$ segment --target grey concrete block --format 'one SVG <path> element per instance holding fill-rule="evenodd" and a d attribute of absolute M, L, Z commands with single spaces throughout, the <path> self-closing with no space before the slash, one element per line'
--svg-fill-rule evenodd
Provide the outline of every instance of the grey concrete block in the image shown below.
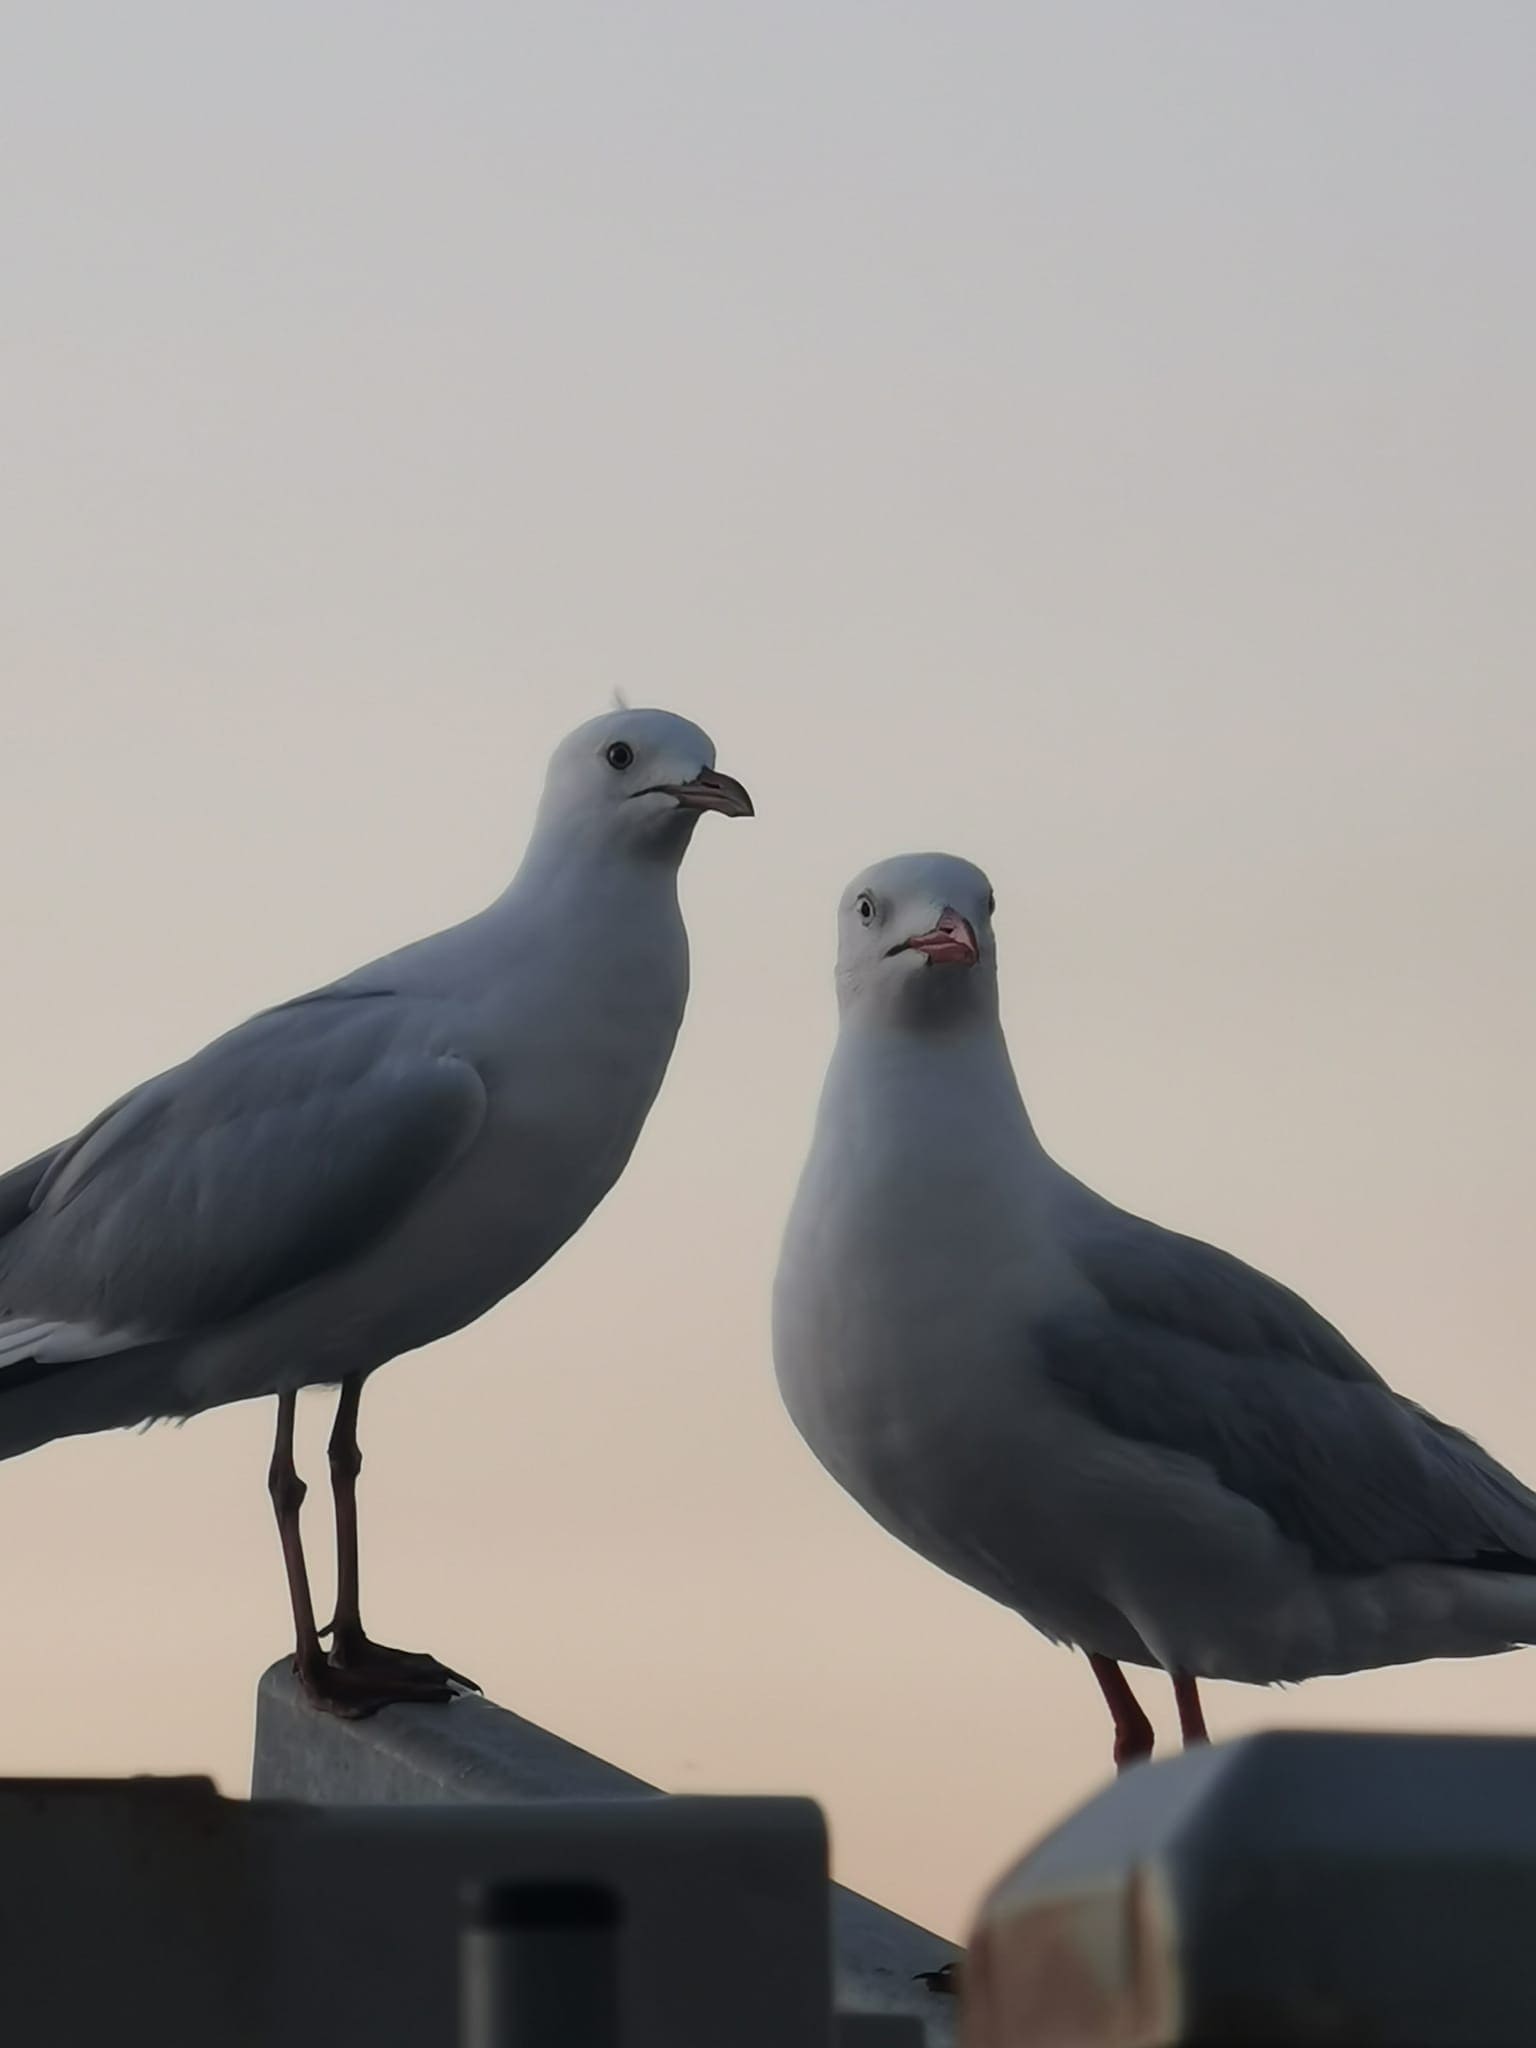
<path fill-rule="evenodd" d="M 668 1795 L 523 1718 L 478 1697 L 459 1698 L 449 1707 L 392 1707 L 364 1722 L 345 1722 L 313 1712 L 305 1703 L 285 1663 L 268 1670 L 259 1684 L 252 1796 L 316 1802 L 402 1805 L 624 1798 L 655 1801 Z M 848 2012 L 885 2013 L 923 2021 L 928 2048 L 948 2048 L 954 2037 L 955 2001 L 916 1981 L 958 1955 L 955 1946 L 841 1886 L 831 1888 L 831 1918 L 837 2004 Z"/>
<path fill-rule="evenodd" d="M 248 1808 L 220 1798 L 205 1778 L 118 1781 L 0 1780 L 0 2038 L 21 2048 L 89 2048 L 116 2041 L 184 2048 L 217 2041 L 224 2048 L 265 2048 L 276 2039 L 268 1942 L 262 1932 L 269 1911 L 262 1896 L 261 1851 L 245 1825 Z"/>
<path fill-rule="evenodd" d="M 1528 2048 L 1536 2038 L 1536 1971 L 1531 1968 L 1531 1928 L 1536 1925 L 1536 1741 L 1276 1732 L 1129 1772 L 1029 1853 L 986 1901 L 970 1945 L 965 1984 L 968 2048 L 1088 2048 L 1133 2040 L 1145 2048 L 1360 2048 Z"/>
<path fill-rule="evenodd" d="M 831 2048 L 832 2009 L 824 1823 L 809 1800 L 696 1798 L 336 1808 L 223 1800 L 205 1781 L 0 1782 L 0 2039 L 19 2048 L 138 2048 L 455 2048 L 465 1947 L 466 1887 L 588 1885 L 613 1900 L 619 1956 L 616 2015 L 627 2048 Z M 545 1966 L 542 1989 L 559 1982 Z"/>

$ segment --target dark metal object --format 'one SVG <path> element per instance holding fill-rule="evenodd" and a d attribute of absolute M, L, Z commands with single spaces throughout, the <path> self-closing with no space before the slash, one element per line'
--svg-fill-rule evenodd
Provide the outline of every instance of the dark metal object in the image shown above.
<path fill-rule="evenodd" d="M 834 2048 L 923 2048 L 924 2032 L 921 2022 L 916 2019 L 896 2015 L 850 2014 L 843 2013 L 836 2016 Z"/>
<path fill-rule="evenodd" d="M 472 1891 L 460 1940 L 460 2048 L 622 2048 L 620 1984 L 620 1901 L 611 1889 L 578 1882 L 493 1884 Z"/>

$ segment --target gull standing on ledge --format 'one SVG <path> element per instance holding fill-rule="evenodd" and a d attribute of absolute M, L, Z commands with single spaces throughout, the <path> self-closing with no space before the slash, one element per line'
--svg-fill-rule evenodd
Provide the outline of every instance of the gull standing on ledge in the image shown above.
<path fill-rule="evenodd" d="M 1230 1255 L 1121 1211 L 1068 1174 L 1041 1149 L 1020 1096 L 999 1018 L 991 888 L 976 866 L 945 855 L 915 855 L 878 864 L 852 883 L 839 909 L 839 1032 L 774 1291 L 775 1359 L 790 1416 L 822 1464 L 882 1526 L 936 1565 L 1017 1612 L 1051 1639 L 1084 1649 L 1114 1718 L 1117 1765 L 1151 1754 L 1152 1730 L 1119 1666 L 1160 1667 L 1173 1681 L 1185 1742 L 1204 1740 L 1199 1678 L 1271 1684 L 1426 1659 L 1493 1654 L 1536 1640 L 1536 1496 L 1469 1438 L 1393 1392 L 1342 1336 L 1296 1295 Z"/>
<path fill-rule="evenodd" d="M 746 790 L 714 767 L 713 743 L 699 728 L 665 711 L 624 709 L 584 724 L 556 749 L 526 856 L 505 894 L 478 915 L 248 1021 L 113 1105 L 74 1138 L 0 1177 L 0 1458 L 55 1440 L 275 1393 L 279 1422 L 269 1478 L 295 1620 L 297 1673 L 315 1703 L 355 1716 L 392 1700 L 445 1700 L 463 1681 L 434 1659 L 372 1643 L 359 1615 L 356 1505 L 358 1400 L 371 1370 L 472 1322 L 535 1273 L 579 1228 L 621 1175 L 664 1077 L 687 999 L 689 948 L 677 896 L 677 869 L 701 814 L 752 815 Z M 293 1433 L 297 1389 L 320 1383 L 341 1387 L 330 1447 L 339 1575 L 331 1655 L 322 1652 L 301 1544 Z"/>

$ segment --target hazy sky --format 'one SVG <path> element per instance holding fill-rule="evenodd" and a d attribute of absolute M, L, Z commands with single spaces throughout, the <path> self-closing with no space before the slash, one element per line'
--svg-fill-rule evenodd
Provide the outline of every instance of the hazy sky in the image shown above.
<path fill-rule="evenodd" d="M 516 861 L 549 745 L 618 688 L 701 720 L 760 803 L 756 824 L 701 827 L 685 875 L 696 989 L 673 1071 L 627 1179 L 577 1243 L 478 1328 L 379 1377 L 363 1406 L 365 1598 L 380 1635 L 439 1651 L 507 1703 L 668 1786 L 815 1792 L 849 1881 L 951 1930 L 1000 1863 L 1106 1773 L 1109 1729 L 1086 1668 L 881 1535 L 819 1472 L 779 1411 L 765 1335 L 769 1276 L 831 1034 L 832 903 L 849 873 L 884 853 L 935 844 L 976 857 L 997 880 L 1007 1021 L 1041 1136 L 1108 1195 L 1233 1248 L 1303 1290 L 1395 1379 L 1536 1476 L 1528 1242 L 1533 1203 L 1536 352 L 1536 14 L 1525 4 L 828 0 L 264 5 L 11 1 L 0 14 L 0 660 L 3 664 L 3 1152 L 20 1159 L 242 1015 L 478 906 Z M 267 1403 L 149 1434 L 59 1445 L 0 1471 L 5 1770 L 207 1769 L 243 1788 L 255 1675 L 288 1638 L 265 1486 Z M 1285 1696 L 1212 1688 L 1217 1731 L 1302 1721 L 1530 1728 L 1536 1665 L 1528 1658 L 1316 1684 Z M 311 1399 L 309 1476 L 320 1481 L 328 1402 Z M 323 1484 L 307 1518 L 316 1563 L 329 1555 Z"/>

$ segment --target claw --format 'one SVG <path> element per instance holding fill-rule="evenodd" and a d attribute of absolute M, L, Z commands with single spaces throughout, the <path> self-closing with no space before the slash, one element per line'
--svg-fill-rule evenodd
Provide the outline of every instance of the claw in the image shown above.
<path fill-rule="evenodd" d="M 352 1671 L 327 1660 L 309 1670 L 301 1667 L 296 1658 L 294 1666 L 308 1702 L 314 1709 L 350 1719 L 366 1718 L 392 1704 L 450 1704 L 454 1696 L 448 1685 L 425 1678 L 416 1678 L 379 1669 Z"/>
<path fill-rule="evenodd" d="M 335 1641 L 327 1662 L 331 1668 L 348 1673 L 360 1681 L 372 1680 L 388 1691 L 399 1685 L 422 1685 L 436 1688 L 435 1696 L 455 1697 L 465 1694 L 481 1694 L 482 1689 L 476 1682 L 429 1655 L 395 1648 L 350 1636 Z"/>
<path fill-rule="evenodd" d="M 953 1997 L 959 1990 L 959 1971 L 955 1962 L 949 1962 L 932 1971 L 916 1973 L 913 1981 L 922 1983 L 932 1992 Z"/>

